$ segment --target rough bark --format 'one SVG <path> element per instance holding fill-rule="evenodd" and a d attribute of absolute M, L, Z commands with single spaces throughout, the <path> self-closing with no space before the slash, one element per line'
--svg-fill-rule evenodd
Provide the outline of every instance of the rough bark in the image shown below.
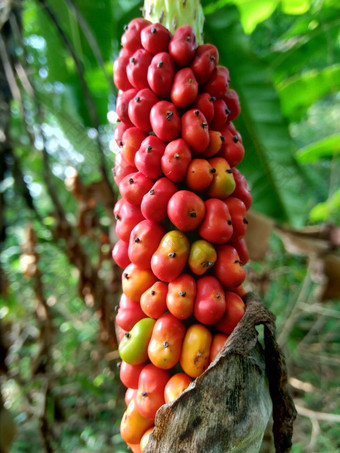
<path fill-rule="evenodd" d="M 253 294 L 249 293 L 246 298 L 247 312 L 230 337 L 219 355 L 205 372 L 175 401 L 162 407 L 156 415 L 155 428 L 144 453 L 204 453 L 255 453 L 259 451 L 265 429 L 273 408 L 273 430 L 276 453 L 284 453 L 290 451 L 293 425 L 296 413 L 292 399 L 287 389 L 287 376 L 284 358 L 275 340 L 275 318 Z M 260 346 L 256 327 L 264 324 L 265 350 Z"/>

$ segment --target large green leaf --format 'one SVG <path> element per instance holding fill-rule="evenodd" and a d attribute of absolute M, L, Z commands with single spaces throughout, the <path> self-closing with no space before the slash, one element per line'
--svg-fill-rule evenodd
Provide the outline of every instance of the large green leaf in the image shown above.
<path fill-rule="evenodd" d="M 206 17 L 207 40 L 215 43 L 219 49 L 221 62 L 229 68 L 231 76 L 231 85 L 239 93 L 242 109 L 237 125 L 243 134 L 246 156 L 241 167 L 251 184 L 255 208 L 277 219 L 289 221 L 296 224 L 306 215 L 306 201 L 303 196 L 303 189 L 307 184 L 302 172 L 294 157 L 294 147 L 288 132 L 287 125 L 281 113 L 279 100 L 270 78 L 267 67 L 254 54 L 251 50 L 248 38 L 244 34 L 239 23 L 237 11 L 233 8 L 226 7 Z"/>
<path fill-rule="evenodd" d="M 226 5 L 235 4 L 239 9 L 241 22 L 245 32 L 250 33 L 255 29 L 258 24 L 270 17 L 277 7 L 280 2 L 279 0 L 221 0 L 216 2 L 209 2 L 204 8 L 204 13 L 209 14 L 213 13 L 221 9 Z"/>
<path fill-rule="evenodd" d="M 324 9 L 317 14 L 308 16 L 310 20 L 306 20 L 303 18 L 274 44 L 274 51 L 270 56 L 270 60 L 271 66 L 274 70 L 276 84 L 303 71 L 315 69 L 320 69 L 338 63 L 340 59 L 340 9 L 329 8 L 331 9 Z"/>
<path fill-rule="evenodd" d="M 319 162 L 325 158 L 330 158 L 336 154 L 340 154 L 340 134 L 330 136 L 317 142 L 311 144 L 299 150 L 297 154 L 297 158 L 299 162 L 303 164 Z"/>
<path fill-rule="evenodd" d="M 297 121 L 301 119 L 313 102 L 327 94 L 339 90 L 340 86 L 340 63 L 320 70 L 313 70 L 304 72 L 303 74 L 292 77 L 278 84 L 278 89 L 281 101 L 282 110 L 285 115 L 293 121 Z"/>

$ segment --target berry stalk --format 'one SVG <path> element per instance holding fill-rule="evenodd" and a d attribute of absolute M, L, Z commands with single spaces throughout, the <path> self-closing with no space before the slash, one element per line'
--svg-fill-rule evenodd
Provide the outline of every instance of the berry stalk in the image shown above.
<path fill-rule="evenodd" d="M 144 3 L 143 12 L 144 18 L 153 23 L 157 23 L 158 22 L 165 26 L 171 33 L 174 33 L 176 29 L 183 25 L 190 25 L 195 33 L 198 45 L 203 43 L 203 34 L 204 18 L 203 9 L 200 3 L 200 0 L 145 0 Z"/>

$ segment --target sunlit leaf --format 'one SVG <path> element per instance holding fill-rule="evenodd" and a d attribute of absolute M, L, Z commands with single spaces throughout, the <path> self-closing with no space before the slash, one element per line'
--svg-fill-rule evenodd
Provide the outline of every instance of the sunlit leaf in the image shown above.
<path fill-rule="evenodd" d="M 303 14 L 309 10 L 311 2 L 310 0 L 281 0 L 282 7 L 282 11 L 286 14 L 298 15 Z"/>
<path fill-rule="evenodd" d="M 278 89 L 281 101 L 282 109 L 283 113 L 292 120 L 296 121 L 301 119 L 307 110 L 316 100 L 329 93 L 334 92 L 340 89 L 340 64 L 330 66 L 318 71 L 318 70 L 307 71 L 301 75 L 294 76 L 278 84 Z"/>
<path fill-rule="evenodd" d="M 297 156 L 298 161 L 302 164 L 318 162 L 326 158 L 330 158 L 336 154 L 340 154 L 340 134 L 327 137 L 317 142 L 311 144 L 303 148 L 298 151 Z"/>

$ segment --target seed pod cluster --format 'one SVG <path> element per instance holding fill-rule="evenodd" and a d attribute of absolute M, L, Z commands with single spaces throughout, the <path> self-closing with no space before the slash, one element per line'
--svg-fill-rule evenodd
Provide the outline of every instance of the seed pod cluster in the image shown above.
<path fill-rule="evenodd" d="M 113 258 L 122 269 L 122 292 L 116 320 L 122 332 L 119 348 L 121 358 L 120 375 L 126 388 L 126 410 L 121 421 L 121 435 L 133 451 L 143 451 L 153 426 L 155 415 L 160 406 L 174 399 L 209 366 L 245 312 L 242 284 L 245 278 L 244 264 L 249 260 L 244 238 L 247 228 L 246 211 L 250 208 L 252 200 L 244 177 L 236 168 L 244 156 L 242 138 L 232 122 L 241 112 L 237 93 L 229 87 L 229 70 L 219 64 L 219 53 L 211 43 L 197 46 L 192 27 L 185 25 L 177 29 L 173 36 L 164 26 L 139 18 L 131 21 L 122 37 L 122 49 L 114 65 L 114 81 L 119 91 L 116 110 L 120 121 L 113 134 L 118 148 L 113 176 L 122 197 L 114 207 L 118 241 L 113 250 Z"/>

